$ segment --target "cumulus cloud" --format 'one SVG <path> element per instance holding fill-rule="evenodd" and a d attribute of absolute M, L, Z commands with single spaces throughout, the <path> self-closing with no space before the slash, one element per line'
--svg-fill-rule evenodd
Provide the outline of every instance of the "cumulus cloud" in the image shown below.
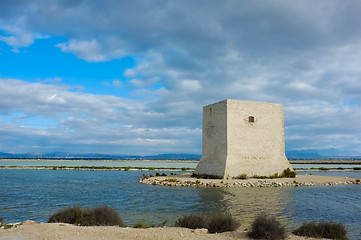
<path fill-rule="evenodd" d="M 285 104 L 286 146 L 290 149 L 319 148 L 333 147 L 359 149 L 361 128 L 357 123 L 361 113 L 361 69 L 361 29 L 358 25 L 361 20 L 361 2 L 357 0 L 342 2 L 336 0 L 300 1 L 273 0 L 265 2 L 253 1 L 210 1 L 206 4 L 200 1 L 158 1 L 154 2 L 140 1 L 58 1 L 49 2 L 39 1 L 18 1 L 16 6 L 10 1 L 2 6 L 0 18 L 5 34 L 0 39 L 15 48 L 28 46 L 39 36 L 62 36 L 68 40 L 57 45 L 64 53 L 72 54 L 88 62 L 105 62 L 131 55 L 136 61 L 136 66 L 127 70 L 122 74 L 129 79 L 127 83 L 114 80 L 111 84 L 115 86 L 128 86 L 134 98 L 143 97 L 137 102 L 112 96 L 103 96 L 97 99 L 88 94 L 71 93 L 68 86 L 52 86 L 50 90 L 43 85 L 19 83 L 19 92 L 25 84 L 28 91 L 35 94 L 37 88 L 47 89 L 31 97 L 27 94 L 17 100 L 6 92 L 6 100 L 0 102 L 0 112 L 10 111 L 10 106 L 21 111 L 27 112 L 22 103 L 26 101 L 42 103 L 31 112 L 53 118 L 61 112 L 82 112 L 90 118 L 61 118 L 60 125 L 75 129 L 94 126 L 117 119 L 123 124 L 137 130 L 137 134 L 129 133 L 129 128 L 119 128 L 111 142 L 123 141 L 121 130 L 135 136 L 126 140 L 135 144 L 151 143 L 159 146 L 176 144 L 171 138 L 149 138 L 148 134 L 161 133 L 165 135 L 188 130 L 192 140 L 182 142 L 183 149 L 188 149 L 189 143 L 199 146 L 202 106 L 226 98 L 275 102 Z M 127 102 L 126 106 L 119 106 L 113 102 Z M 155 132 L 140 129 L 158 129 Z"/>
<path fill-rule="evenodd" d="M 27 47 L 32 44 L 33 44 L 35 39 L 40 39 L 49 37 L 48 36 L 36 32 L 32 32 L 25 29 L 24 27 L 25 23 L 24 24 L 25 19 L 24 17 L 20 17 L 14 21 L 16 22 L 14 23 L 7 23 L 7 22 L 0 19 L 0 25 L 2 26 L 1 29 L 6 32 L 6 35 L 0 36 L 0 41 L 2 41 L 9 45 L 14 49 L 11 50 L 19 54 L 19 48 L 22 48 Z"/>
<path fill-rule="evenodd" d="M 96 152 L 121 153 L 135 154 L 133 153 L 154 154 L 161 152 L 180 152 L 186 145 L 190 152 L 199 152 L 200 134 L 200 128 L 189 129 L 185 126 L 155 127 L 150 127 L 151 122 L 162 121 L 158 114 L 152 111 L 143 103 L 136 100 L 131 100 L 113 96 L 88 94 L 69 91 L 71 87 L 39 83 L 33 83 L 12 79 L 0 79 L 0 94 L 5 101 L 0 102 L 0 116 L 13 116 L 6 121 L 0 121 L 0 133 L 2 137 L 2 147 L 11 149 L 23 142 L 30 142 L 41 147 L 42 151 L 52 151 L 64 145 L 66 149 L 71 148 L 86 152 L 91 149 Z M 42 124 L 34 126 L 31 119 L 35 119 Z M 165 124 L 159 123 L 159 125 L 167 126 Z M 194 145 L 195 141 L 199 143 Z"/>

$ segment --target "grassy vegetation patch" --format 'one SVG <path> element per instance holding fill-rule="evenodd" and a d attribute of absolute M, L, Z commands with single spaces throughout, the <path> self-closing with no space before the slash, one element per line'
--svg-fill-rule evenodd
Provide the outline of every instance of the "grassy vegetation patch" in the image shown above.
<path fill-rule="evenodd" d="M 170 182 L 178 182 L 180 181 L 174 178 L 168 178 L 163 181 Z"/>
<path fill-rule="evenodd" d="M 275 173 L 275 174 L 268 176 L 264 176 L 254 175 L 253 178 L 260 179 L 267 179 L 284 178 L 295 178 L 296 176 L 296 172 L 291 170 L 292 169 L 288 168 L 284 170 L 280 176 L 278 173 Z"/>
<path fill-rule="evenodd" d="M 236 176 L 235 179 L 248 179 L 248 178 L 247 174 L 243 173 L 243 174 Z"/>

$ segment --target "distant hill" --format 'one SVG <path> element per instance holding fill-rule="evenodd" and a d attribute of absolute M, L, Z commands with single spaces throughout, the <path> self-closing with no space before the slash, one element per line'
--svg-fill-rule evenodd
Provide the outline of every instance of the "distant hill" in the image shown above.
<path fill-rule="evenodd" d="M 315 158 L 324 159 L 331 159 L 335 158 L 342 159 L 361 159 L 361 153 L 356 151 L 344 151 L 346 150 L 341 151 L 336 149 L 332 149 L 319 150 L 315 149 L 301 150 L 286 151 L 286 156 L 290 159 L 317 159 Z"/>

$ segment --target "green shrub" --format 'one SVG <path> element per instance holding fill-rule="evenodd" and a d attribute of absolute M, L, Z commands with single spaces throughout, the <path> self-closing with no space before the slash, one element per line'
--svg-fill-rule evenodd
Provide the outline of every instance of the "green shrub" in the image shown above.
<path fill-rule="evenodd" d="M 193 177 L 207 179 L 223 179 L 223 177 L 221 176 L 213 175 L 201 174 L 199 175 L 194 173 L 190 176 Z"/>
<path fill-rule="evenodd" d="M 260 179 L 266 179 L 269 177 L 265 176 L 254 175 L 253 178 Z"/>
<path fill-rule="evenodd" d="M 299 236 L 303 236 L 321 238 L 335 239 L 342 240 L 348 240 L 347 236 L 347 232 L 345 228 L 342 224 L 338 223 L 322 222 L 318 224 L 314 222 L 309 222 L 311 223 L 303 223 L 303 225 L 297 229 L 292 232 L 294 234 Z"/>
<path fill-rule="evenodd" d="M 118 213 L 114 210 L 106 206 L 99 207 L 92 209 L 83 209 L 78 206 L 68 208 L 57 212 L 48 219 L 48 223 L 58 223 L 56 222 L 68 223 L 83 226 L 125 226 L 121 218 Z"/>
<path fill-rule="evenodd" d="M 290 168 L 286 168 L 288 169 L 285 169 L 281 175 L 282 178 L 294 178 L 296 177 L 296 173 L 295 171 L 291 171 Z"/>
<path fill-rule="evenodd" d="M 243 173 L 244 174 L 239 175 L 236 177 L 234 178 L 237 179 L 248 179 L 247 174 Z"/>
<path fill-rule="evenodd" d="M 153 167 L 150 167 L 147 169 L 151 171 L 154 170 L 156 169 Z"/>
<path fill-rule="evenodd" d="M 238 229 L 240 225 L 238 221 L 237 220 L 233 218 L 231 214 L 216 214 L 211 216 L 208 222 L 208 226 L 207 226 L 209 233 L 220 233 L 230 231 L 234 231 Z"/>
<path fill-rule="evenodd" d="M 319 170 L 326 171 L 331 170 L 328 168 L 324 167 L 320 167 Z"/>
<path fill-rule="evenodd" d="M 354 167 L 353 170 L 361 170 L 361 167 Z"/>
<path fill-rule="evenodd" d="M 261 214 L 256 218 L 251 227 L 251 231 L 248 234 L 250 238 L 257 239 L 268 239 L 273 240 L 271 239 L 278 240 L 285 239 L 286 237 L 286 231 L 284 227 L 274 218 L 273 217 L 269 217 L 263 214 Z"/>
<path fill-rule="evenodd" d="M 128 167 L 124 167 L 124 171 L 129 171 L 131 167 L 129 165 Z"/>
<path fill-rule="evenodd" d="M 172 182 L 178 182 L 180 181 L 174 178 L 168 178 L 163 181 Z"/>
<path fill-rule="evenodd" d="M 296 172 L 291 170 L 292 169 L 288 168 L 284 170 L 280 176 L 278 173 L 275 173 L 275 174 L 268 176 L 264 176 L 254 175 L 253 178 L 260 179 L 266 179 L 283 178 L 295 178 L 296 176 Z"/>
<path fill-rule="evenodd" d="M 280 178 L 284 177 L 281 175 L 281 176 L 277 173 L 274 174 L 269 176 L 270 179 Z"/>
<path fill-rule="evenodd" d="M 177 220 L 175 224 L 175 227 L 180 227 L 193 229 L 202 228 L 207 228 L 207 223 L 204 217 L 196 215 L 185 215 Z"/>

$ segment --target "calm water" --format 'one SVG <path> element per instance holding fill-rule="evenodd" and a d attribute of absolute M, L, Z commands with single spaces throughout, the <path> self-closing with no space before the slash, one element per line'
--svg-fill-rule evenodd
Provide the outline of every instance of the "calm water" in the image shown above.
<path fill-rule="evenodd" d="M 167 225 L 172 225 L 181 215 L 193 213 L 229 212 L 241 221 L 242 228 L 248 227 L 257 214 L 264 212 L 276 217 L 290 229 L 297 227 L 305 221 L 332 221 L 345 223 L 351 239 L 360 239 L 361 219 L 361 185 L 322 186 L 291 188 L 229 188 L 225 189 L 185 188 L 164 187 L 140 184 L 137 180 L 143 173 L 148 174 L 155 172 L 113 171 L 65 171 L 0 169 L 0 216 L 5 218 L 6 222 L 19 222 L 28 219 L 32 219 L 38 222 L 45 222 L 51 214 L 60 209 L 71 206 L 78 205 L 85 207 L 93 207 L 105 204 L 117 210 L 121 215 L 126 223 L 131 225 L 141 220 L 150 224 L 161 224 L 164 220 L 168 220 Z M 312 172 L 312 174 L 337 175 L 361 178 L 361 171 L 357 172 Z"/>

